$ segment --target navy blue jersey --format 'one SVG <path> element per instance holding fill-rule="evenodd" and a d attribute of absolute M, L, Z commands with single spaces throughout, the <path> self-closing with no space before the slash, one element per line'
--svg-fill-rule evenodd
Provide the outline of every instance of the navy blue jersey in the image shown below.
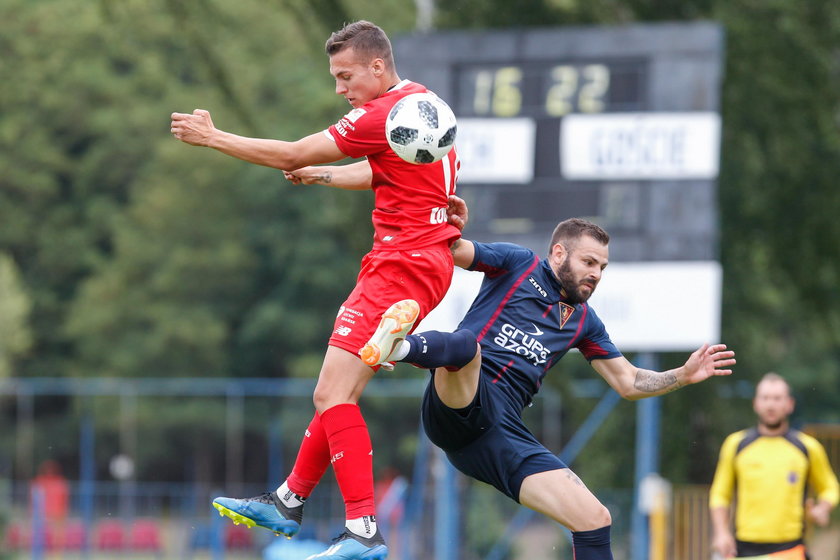
<path fill-rule="evenodd" d="M 492 376 L 492 382 L 512 397 L 523 407 L 530 403 L 548 370 L 572 348 L 578 348 L 587 360 L 615 358 L 622 356 L 610 339 L 602 322 L 588 304 L 568 304 L 561 297 L 561 286 L 546 259 L 540 259 L 532 250 L 510 243 L 474 243 L 476 256 L 469 269 L 485 273 L 479 293 L 460 325 L 476 334 L 482 350 L 482 375 Z"/>

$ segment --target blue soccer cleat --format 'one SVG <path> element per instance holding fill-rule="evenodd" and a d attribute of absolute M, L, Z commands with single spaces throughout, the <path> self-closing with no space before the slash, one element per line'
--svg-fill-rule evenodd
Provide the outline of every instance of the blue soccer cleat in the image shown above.
<path fill-rule="evenodd" d="M 371 538 L 365 538 L 346 530 L 340 536 L 336 538 L 328 549 L 322 552 L 308 557 L 307 560 L 383 560 L 387 558 L 388 549 L 378 530 Z"/>
<path fill-rule="evenodd" d="M 278 535 L 283 535 L 290 538 L 299 532 L 303 511 L 303 505 L 293 508 L 286 507 L 280 500 L 275 492 L 269 492 L 253 498 L 241 499 L 222 497 L 214 498 L 212 506 L 219 511 L 220 516 L 229 517 L 236 524 L 243 524 L 250 528 L 258 526 L 268 529 Z"/>

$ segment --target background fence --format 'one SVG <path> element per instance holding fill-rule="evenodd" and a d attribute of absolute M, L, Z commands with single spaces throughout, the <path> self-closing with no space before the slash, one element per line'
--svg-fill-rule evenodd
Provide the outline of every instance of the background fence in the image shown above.
<path fill-rule="evenodd" d="M 275 487 L 288 468 L 306 420 L 296 406 L 310 411 L 311 382 L 299 380 L 243 381 L 173 379 L 139 383 L 108 380 L 43 380 L 0 384 L 5 395 L 15 400 L 18 423 L 8 432 L 0 456 L 7 475 L 0 480 L 0 553 L 9 558 L 110 558 L 114 555 L 167 558 L 292 558 L 309 543 L 327 543 L 343 526 L 343 505 L 330 470 L 308 503 L 302 535 L 289 543 L 261 529 L 252 531 L 219 518 L 209 504 L 216 495 L 251 496 Z M 441 526 L 447 528 L 446 538 L 455 540 L 458 560 L 571 558 L 568 533 L 538 516 L 521 516 L 523 510 L 491 488 L 458 475 L 451 480 L 454 508 L 440 508 L 448 464 L 417 427 L 418 401 L 425 379 L 404 379 L 373 383 L 366 397 L 375 405 L 378 398 L 390 402 L 381 412 L 373 405 L 371 415 L 410 415 L 416 431 L 393 438 L 374 433 L 374 440 L 385 456 L 410 442 L 410 463 L 399 468 L 380 468 L 377 492 L 379 515 L 395 560 L 434 557 Z M 223 476 L 216 483 L 193 479 L 171 482 L 142 479 L 118 459 L 151 447 L 138 411 L 138 400 L 168 392 L 182 395 L 184 405 L 191 399 L 222 398 L 218 413 L 224 420 Z M 78 429 L 71 446 L 79 448 L 78 466 L 64 465 L 77 474 L 66 479 L 66 512 L 56 519 L 48 511 L 55 499 L 48 488 L 37 494 L 32 476 L 8 476 L 9 472 L 24 473 L 45 455 L 42 444 L 50 439 L 39 432 L 37 419 L 45 413 L 40 400 L 57 393 L 69 393 L 79 400 L 104 399 L 116 402 L 112 417 L 91 419 L 90 413 L 77 415 Z M 711 557 L 707 485 L 674 486 L 668 526 L 667 557 L 676 560 L 707 560 Z M 593 488 L 612 513 L 615 560 L 630 559 L 633 490 Z M 549 390 L 542 397 L 540 416 L 529 418 L 553 449 L 560 449 L 560 399 Z M 247 412 L 266 399 L 296 419 L 260 425 L 263 443 L 249 447 Z M 840 426 L 812 425 L 804 429 L 822 441 L 836 470 L 840 463 Z M 595 432 L 598 423 L 588 423 L 567 441 L 565 452 L 585 446 L 581 432 Z M 519 518 L 525 521 L 506 539 L 501 538 Z M 214 470 L 189 467 L 188 474 Z"/>

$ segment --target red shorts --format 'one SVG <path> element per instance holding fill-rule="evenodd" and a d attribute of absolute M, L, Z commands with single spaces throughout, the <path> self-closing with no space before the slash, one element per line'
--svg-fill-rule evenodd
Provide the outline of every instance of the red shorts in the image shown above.
<path fill-rule="evenodd" d="M 437 306 L 448 290 L 453 274 L 453 258 L 447 243 L 419 249 L 405 250 L 372 251 L 363 258 L 356 286 L 339 310 L 329 344 L 355 354 L 366 344 L 378 326 L 381 316 L 393 303 L 405 299 L 413 299 L 419 303 L 420 313 L 415 325 Z"/>

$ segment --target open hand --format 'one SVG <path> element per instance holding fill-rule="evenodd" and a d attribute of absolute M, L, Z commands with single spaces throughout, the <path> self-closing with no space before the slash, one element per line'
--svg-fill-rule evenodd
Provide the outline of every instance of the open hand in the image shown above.
<path fill-rule="evenodd" d="M 734 351 L 728 350 L 725 344 L 717 344 L 713 345 L 705 344 L 691 355 L 684 365 L 684 375 L 681 381 L 683 385 L 698 383 L 712 376 L 725 375 L 729 375 L 733 372 L 729 368 L 736 363 Z"/>

